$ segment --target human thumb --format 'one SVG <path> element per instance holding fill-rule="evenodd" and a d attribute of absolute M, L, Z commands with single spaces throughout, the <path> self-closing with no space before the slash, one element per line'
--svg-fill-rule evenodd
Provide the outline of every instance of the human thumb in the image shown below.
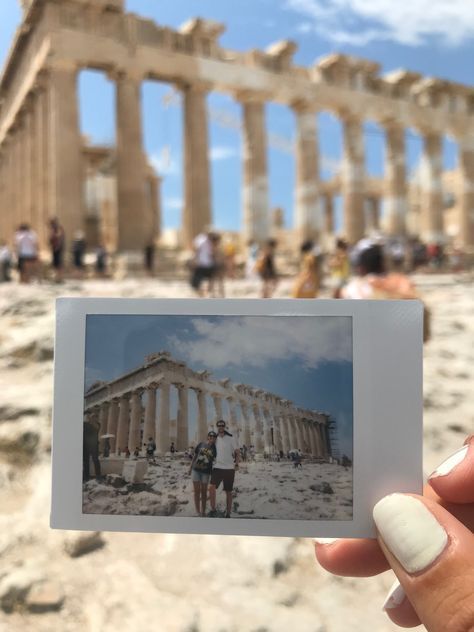
<path fill-rule="evenodd" d="M 404 494 L 392 494 L 380 500 L 374 507 L 373 514 L 381 547 L 416 613 L 429 632 L 474 632 L 474 534 L 437 503 L 420 496 Z"/>

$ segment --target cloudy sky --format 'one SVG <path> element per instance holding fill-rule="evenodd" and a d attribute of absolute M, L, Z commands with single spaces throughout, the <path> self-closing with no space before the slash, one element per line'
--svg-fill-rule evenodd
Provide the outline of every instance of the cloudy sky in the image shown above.
<path fill-rule="evenodd" d="M 108 381 L 142 365 L 146 355 L 161 350 L 166 350 L 195 370 L 210 370 L 215 379 L 230 378 L 233 383 L 243 383 L 262 388 L 291 400 L 298 406 L 331 413 L 341 427 L 340 440 L 346 454 L 352 454 L 352 348 L 351 318 L 345 317 L 258 317 L 130 316 L 87 316 L 85 390 L 96 380 Z M 190 397 L 190 418 L 194 419 L 197 413 L 194 398 Z M 176 412 L 175 396 L 172 403 L 172 417 Z M 207 402 L 211 412 L 211 402 Z"/>
<path fill-rule="evenodd" d="M 235 2 L 212 0 L 178 0 L 172 1 L 126 0 L 128 10 L 175 28 L 195 14 L 227 23 L 227 31 L 221 39 L 224 46 L 238 50 L 246 50 L 257 47 L 263 48 L 280 39 L 290 38 L 298 43 L 297 63 L 309 65 L 322 55 L 338 51 L 372 59 L 380 63 L 383 73 L 402 67 L 425 74 L 472 84 L 472 60 L 474 56 L 474 1 L 470 0 L 242 0 Z M 171 98 L 169 85 L 146 82 L 143 87 L 144 141 L 150 159 L 163 178 L 164 226 L 175 227 L 179 225 L 183 198 L 182 163 L 182 111 L 179 99 Z M 209 99 L 214 223 L 221 228 L 239 228 L 241 219 L 241 150 L 239 129 L 240 109 L 231 99 L 214 93 Z M 269 161 L 271 204 L 284 208 L 287 225 L 292 225 L 294 161 L 289 148 L 295 132 L 292 113 L 282 106 L 268 105 L 267 110 L 268 129 L 275 139 L 269 149 Z M 96 142 L 114 142 L 113 86 L 99 73 L 83 72 L 80 77 L 81 123 L 83 132 Z M 339 122 L 326 112 L 319 115 L 321 153 L 327 158 L 322 165 L 322 178 L 328 178 L 341 156 L 341 130 Z M 378 126 L 369 121 L 366 126 L 367 167 L 369 174 L 382 175 L 384 135 Z M 0 1 L 0 64 L 4 60 L 12 35 L 20 20 L 16 0 Z M 421 149 L 421 140 L 415 131 L 410 131 L 407 139 L 410 171 L 417 165 Z M 445 139 L 444 167 L 454 167 L 457 159 L 456 147 L 450 139 Z M 336 201 L 338 219 L 341 211 L 341 199 Z"/>

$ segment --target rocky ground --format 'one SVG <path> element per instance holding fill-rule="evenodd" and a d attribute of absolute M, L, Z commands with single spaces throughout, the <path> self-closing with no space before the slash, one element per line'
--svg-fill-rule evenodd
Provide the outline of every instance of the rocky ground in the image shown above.
<path fill-rule="evenodd" d="M 125 280 L 118 282 L 98 281 L 68 283 L 62 286 L 0 286 L 0 541 L 0 630 L 11 632 L 104 632 L 132 630 L 175 632 L 277 632 L 293 628 L 309 632 L 388 631 L 396 629 L 381 612 L 381 604 L 394 576 L 389 573 L 370 579 L 336 578 L 315 565 L 311 540 L 299 539 L 104 533 L 90 534 L 49 530 L 50 452 L 54 299 L 58 295 L 161 297 L 192 296 L 185 283 Z M 433 312 L 433 339 L 425 348 L 425 385 L 424 468 L 428 472 L 462 443 L 465 435 L 474 430 L 473 407 L 468 398 L 474 375 L 474 302 L 473 281 L 466 278 L 430 275 L 415 279 Z M 227 289 L 230 296 L 257 296 L 257 289 L 252 283 L 236 282 Z M 282 283 L 277 294 L 287 296 L 288 284 Z"/>

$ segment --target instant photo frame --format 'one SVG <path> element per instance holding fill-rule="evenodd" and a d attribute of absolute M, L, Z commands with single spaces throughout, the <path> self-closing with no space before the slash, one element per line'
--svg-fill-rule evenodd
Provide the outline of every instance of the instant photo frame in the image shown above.
<path fill-rule="evenodd" d="M 57 300 L 54 387 L 51 525 L 52 529 L 321 537 L 375 537 L 371 508 L 383 496 L 392 492 L 422 492 L 422 335 L 423 305 L 418 301 L 274 300 L 237 299 L 211 300 L 61 298 Z M 187 357 L 201 359 L 203 349 L 216 366 L 226 366 L 219 352 L 238 353 L 235 359 L 228 355 L 229 372 L 244 379 L 231 387 L 221 379 L 220 386 L 249 395 L 242 383 L 251 384 L 258 395 L 266 389 L 260 382 L 279 385 L 266 399 L 299 411 L 303 422 L 300 428 L 294 413 L 279 417 L 268 409 L 245 421 L 248 430 L 238 429 L 239 420 L 232 419 L 238 443 L 243 444 L 243 431 L 253 433 L 249 440 L 259 444 L 253 461 L 245 466 L 245 474 L 263 471 L 280 473 L 280 489 L 284 489 L 288 502 L 280 507 L 291 507 L 291 494 L 302 494 L 296 514 L 280 515 L 276 506 L 269 518 L 260 507 L 257 513 L 233 511 L 230 519 L 179 515 L 150 515 L 117 513 L 113 501 L 99 510 L 86 508 L 87 484 L 83 483 L 83 445 L 84 421 L 91 392 L 100 404 L 100 392 L 120 396 L 122 384 L 136 376 L 134 349 L 147 347 L 150 366 L 171 363 L 168 351 L 157 347 L 157 336 L 133 338 L 137 343 L 121 350 L 120 327 L 146 321 L 159 328 L 159 322 L 166 323 L 167 340 Z M 345 510 L 328 519 L 323 511 L 314 513 L 309 498 L 327 499 L 328 508 L 337 502 L 325 487 L 307 484 L 324 469 L 326 479 L 338 471 L 350 487 L 350 502 L 345 499 Z M 162 468 L 181 468 L 180 490 L 186 488 L 188 506 L 192 508 L 192 489 L 184 454 L 168 456 L 157 462 L 155 492 L 163 497 L 167 490 Z M 326 403 L 344 399 L 351 404 L 352 415 L 345 415 L 344 436 L 336 418 L 329 438 L 329 420 L 334 411 L 309 411 L 300 405 L 313 400 L 319 392 Z M 315 383 L 313 392 L 306 384 L 313 369 L 324 380 L 322 368 L 333 362 L 333 375 L 338 363 L 350 365 L 350 380 L 344 380 L 344 393 L 333 393 L 329 382 Z M 160 412 L 153 399 L 148 411 L 136 400 L 134 431 L 142 444 L 147 438 L 142 424 L 154 423 L 159 434 Z M 133 475 L 147 459 L 120 454 L 122 474 L 129 482 L 123 493 L 116 492 L 117 508 L 133 487 Z M 104 340 L 114 335 L 122 358 L 130 358 L 131 365 L 120 370 Z M 194 430 L 187 430 L 187 440 L 193 444 L 203 439 L 203 425 L 194 420 Z M 209 379 L 201 364 L 198 373 L 186 368 L 189 375 Z M 342 447 L 350 445 L 351 458 L 342 463 Z M 235 334 L 243 343 L 227 348 L 228 340 Z M 294 452 L 303 453 L 302 467 L 295 463 Z M 101 340 L 100 329 L 90 324 L 99 323 L 105 332 Z M 288 392 L 297 393 L 292 402 L 288 403 Z M 207 428 L 216 424 L 207 414 Z M 102 417 L 100 424 L 102 432 L 108 428 Z M 239 476 L 245 477 L 237 471 L 235 485 L 239 489 Z M 194 409 L 192 417 L 205 414 Z M 307 503 L 307 519 L 301 517 Z M 145 382 L 149 373 L 141 372 Z M 101 457 L 103 464 L 111 457 Z"/>

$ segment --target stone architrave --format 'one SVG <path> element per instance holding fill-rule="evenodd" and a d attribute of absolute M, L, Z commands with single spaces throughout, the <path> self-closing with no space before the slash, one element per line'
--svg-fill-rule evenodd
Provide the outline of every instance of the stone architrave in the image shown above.
<path fill-rule="evenodd" d="M 181 384 L 177 385 L 178 393 L 178 405 L 177 428 L 177 451 L 185 451 L 189 446 L 188 414 L 188 386 Z"/>
<path fill-rule="evenodd" d="M 118 248 L 122 251 L 142 251 L 150 239 L 153 226 L 152 214 L 146 200 L 146 161 L 143 146 L 142 134 L 141 93 L 141 77 L 134 76 L 129 73 L 120 71 L 111 74 L 116 83 L 116 133 L 117 143 L 116 152 L 118 223 Z"/>
<path fill-rule="evenodd" d="M 261 96 L 257 95 L 246 94 L 239 97 L 242 103 L 243 111 L 243 225 L 243 233 L 245 242 L 252 240 L 262 243 L 268 238 L 270 222 L 269 211 L 269 187 L 267 163 L 267 138 L 265 120 L 265 104 Z"/>
<path fill-rule="evenodd" d="M 198 389 L 196 391 L 198 406 L 198 423 L 197 438 L 198 442 L 205 441 L 207 437 L 208 427 L 207 417 L 206 394 L 205 390 Z"/>
<path fill-rule="evenodd" d="M 207 92 L 210 86 L 205 84 L 193 83 L 182 87 L 184 102 L 183 112 L 184 116 L 184 178 L 185 198 L 182 228 L 182 238 L 184 247 L 189 249 L 194 238 L 212 223 L 211 200 L 211 185 L 209 159 L 208 134 Z"/>
<path fill-rule="evenodd" d="M 364 222 L 364 203 L 365 171 L 363 125 L 358 119 L 350 118 L 344 118 L 343 123 L 344 146 L 342 166 L 342 190 L 344 201 L 344 230 L 347 240 L 353 244 L 363 237 L 365 229 Z"/>
<path fill-rule="evenodd" d="M 255 423 L 254 430 L 254 445 L 256 452 L 260 452 L 264 449 L 263 434 L 263 426 L 262 421 L 261 414 L 258 403 L 253 403 L 252 407 L 252 411 L 254 416 Z"/>
<path fill-rule="evenodd" d="M 84 227 L 84 204 L 83 181 L 84 175 L 82 151 L 82 142 L 80 133 L 78 104 L 77 83 L 78 69 L 76 65 L 65 61 L 57 61 L 49 70 L 48 76 L 49 98 L 47 111 L 48 115 L 49 150 L 48 159 L 48 165 L 50 172 L 50 185 L 48 215 L 58 217 L 65 231 L 66 238 L 70 240 L 75 232 Z"/>
<path fill-rule="evenodd" d="M 314 106 L 304 102 L 299 102 L 293 106 L 296 118 L 296 178 L 295 201 L 295 225 L 298 237 L 300 241 L 311 239 L 318 241 L 323 230 L 322 209 L 319 188 L 318 132 L 316 114 Z"/>
<path fill-rule="evenodd" d="M 138 389 L 133 391 L 131 397 L 131 421 L 129 431 L 129 435 L 128 444 L 130 452 L 134 452 L 136 448 L 142 449 L 140 434 L 140 426 L 142 411 L 141 397 L 142 389 Z"/>
<path fill-rule="evenodd" d="M 391 122 L 385 126 L 386 136 L 385 177 L 385 192 L 382 205 L 382 228 L 385 234 L 392 236 L 403 236 L 406 232 L 406 222 L 408 206 L 406 174 L 405 141 L 405 129 L 397 123 Z"/>
<path fill-rule="evenodd" d="M 426 133 L 424 136 L 423 153 L 420 164 L 419 172 L 421 199 L 421 238 L 426 243 L 443 243 L 445 239 L 444 235 L 443 216 L 442 182 L 441 178 L 442 170 L 442 137 L 437 133 Z"/>
<path fill-rule="evenodd" d="M 167 452 L 169 448 L 170 434 L 170 383 L 165 382 L 160 385 L 160 392 L 159 401 L 160 411 L 155 434 L 157 441 L 157 450 L 159 454 L 163 454 Z"/>
<path fill-rule="evenodd" d="M 116 448 L 118 444 L 117 439 L 117 433 L 118 419 L 119 409 L 118 400 L 114 397 L 110 402 L 108 411 L 107 428 L 107 433 L 114 436 L 110 439 L 111 453 L 116 453 Z"/>
<path fill-rule="evenodd" d="M 147 387 L 146 392 L 145 419 L 143 440 L 145 444 L 148 441 L 150 437 L 156 442 L 155 436 L 156 420 L 156 392 L 157 384 L 153 383 Z"/>
<path fill-rule="evenodd" d="M 459 199 L 459 227 L 458 240 L 462 248 L 472 254 L 474 246 L 474 135 L 468 135 L 458 138 L 459 154 L 459 168 L 461 177 Z"/>
<path fill-rule="evenodd" d="M 119 405 L 119 414 L 117 436 L 117 443 L 116 450 L 121 452 L 123 455 L 125 447 L 128 447 L 130 415 L 130 394 L 126 394 L 120 398 Z"/>

